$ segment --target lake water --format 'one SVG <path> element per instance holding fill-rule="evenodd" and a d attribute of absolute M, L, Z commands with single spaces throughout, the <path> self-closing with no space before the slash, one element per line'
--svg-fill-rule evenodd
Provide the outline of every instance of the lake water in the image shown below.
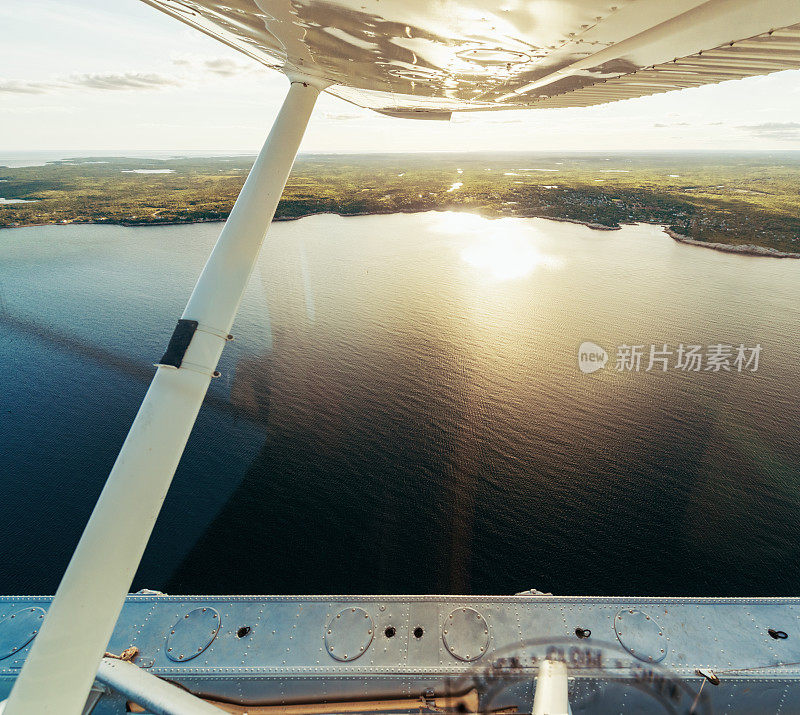
<path fill-rule="evenodd" d="M 134 584 L 177 593 L 512 593 L 533 587 L 558 594 L 793 595 L 800 593 L 800 479 L 799 448 L 800 262 L 730 255 L 678 244 L 650 225 L 610 232 L 536 219 L 488 220 L 457 212 L 348 218 L 326 215 L 273 225 L 229 343 Z M 221 223 L 141 228 L 94 226 L 38 227 L 0 231 L 0 363 L 4 367 L 0 409 L 0 474 L 3 490 L 1 593 L 49 593 L 54 591 L 196 278 L 221 228 Z M 687 372 L 676 369 L 616 371 L 618 345 L 762 345 L 758 371 Z M 587 375 L 578 370 L 578 345 L 594 341 L 611 355 L 607 367 Z"/>

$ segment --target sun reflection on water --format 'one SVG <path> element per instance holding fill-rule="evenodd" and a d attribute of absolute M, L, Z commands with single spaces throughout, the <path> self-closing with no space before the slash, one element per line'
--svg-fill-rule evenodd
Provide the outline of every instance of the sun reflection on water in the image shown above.
<path fill-rule="evenodd" d="M 542 253 L 536 245 L 535 238 L 536 229 L 516 219 L 488 219 L 475 214 L 459 212 L 443 212 L 437 218 L 434 229 L 441 233 L 450 234 L 466 240 L 459 256 L 463 261 L 498 281 L 504 281 L 522 278 L 541 268 L 552 269 L 559 268 L 563 262 L 558 258 Z"/>

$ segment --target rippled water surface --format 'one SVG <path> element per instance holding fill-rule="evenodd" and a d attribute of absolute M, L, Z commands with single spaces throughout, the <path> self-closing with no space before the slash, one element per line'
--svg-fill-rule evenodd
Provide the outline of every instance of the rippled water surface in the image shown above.
<path fill-rule="evenodd" d="M 738 256 L 677 244 L 653 226 L 632 226 L 613 233 L 535 219 L 486 220 L 464 213 L 350 217 L 324 215 L 274 225 L 211 390 L 134 584 L 175 593 L 512 593 L 532 587 L 560 594 L 787 595 L 800 593 L 799 336 L 800 262 Z M 52 593 L 112 463 L 221 224 L 139 228 L 88 226 L 41 227 L 0 231 L 0 364 L 4 366 L 0 416 L 0 476 L 3 488 L 1 592 Z M 644 372 L 617 372 L 613 361 L 617 345 L 762 344 L 757 372 Z M 577 349 L 583 341 L 594 341 L 612 355 L 606 368 L 587 376 L 578 370 Z"/>

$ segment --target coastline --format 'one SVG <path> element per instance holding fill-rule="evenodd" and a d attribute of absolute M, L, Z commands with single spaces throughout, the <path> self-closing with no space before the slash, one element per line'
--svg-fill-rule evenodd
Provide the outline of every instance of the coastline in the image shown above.
<path fill-rule="evenodd" d="M 9 229 L 47 226 L 74 225 L 112 225 L 137 228 L 139 227 L 185 225 L 204 223 L 224 223 L 228 216 L 219 218 L 201 218 L 189 220 L 179 220 L 149 221 L 143 222 L 122 220 L 118 221 L 98 220 L 74 221 L 62 221 L 35 223 L 29 223 L 18 225 L 0 225 L 0 230 Z M 458 209 L 445 208 L 411 209 L 407 210 L 395 209 L 343 213 L 334 211 L 313 211 L 296 215 L 274 216 L 273 222 L 300 220 L 308 217 L 327 214 L 339 216 L 343 218 L 378 215 L 405 214 L 423 213 L 431 211 L 442 212 Z M 478 212 L 482 217 L 490 219 L 515 218 L 537 218 L 554 221 L 571 223 L 584 226 L 593 230 L 604 231 L 614 231 L 622 229 L 620 225 L 613 226 L 563 217 L 546 216 L 533 214 L 517 215 L 494 213 Z"/>
<path fill-rule="evenodd" d="M 525 218 L 540 218 L 560 222 L 564 222 L 582 225 L 593 230 L 604 231 L 612 231 L 621 230 L 622 226 L 621 225 L 609 226 L 602 224 L 561 217 L 537 216 L 531 216 Z"/>
<path fill-rule="evenodd" d="M 683 244 L 702 247 L 722 252 L 748 256 L 782 258 L 800 259 L 800 253 L 784 252 L 776 249 L 749 244 L 734 245 L 700 241 L 676 232 L 670 228 L 665 226 L 663 231 L 676 241 Z"/>
<path fill-rule="evenodd" d="M 700 241 L 679 233 L 664 224 L 652 224 L 660 225 L 665 233 L 678 243 L 733 254 L 757 257 L 800 259 L 800 253 L 780 251 L 776 249 L 749 244 L 728 244 Z M 182 221 L 152 221 L 146 222 L 124 221 L 79 221 L 34 223 L 16 226 L 0 226 L 0 230 L 53 225 L 114 225 L 126 227 L 141 228 L 160 226 L 185 225 L 203 223 L 225 223 L 226 218 L 204 218 Z M 537 218 L 550 221 L 570 223 L 584 226 L 595 231 L 612 231 L 621 230 L 621 225 L 611 226 L 572 218 L 532 215 L 523 215 L 491 214 L 480 212 L 481 216 L 491 219 L 512 218 Z M 319 215 L 330 214 L 346 218 L 350 217 L 404 213 L 422 213 L 428 211 L 447 211 L 452 209 L 442 209 L 432 208 L 424 211 L 414 210 L 369 211 L 350 213 L 342 213 L 329 211 L 319 212 L 310 212 L 298 215 L 273 217 L 273 221 L 292 221 Z"/>

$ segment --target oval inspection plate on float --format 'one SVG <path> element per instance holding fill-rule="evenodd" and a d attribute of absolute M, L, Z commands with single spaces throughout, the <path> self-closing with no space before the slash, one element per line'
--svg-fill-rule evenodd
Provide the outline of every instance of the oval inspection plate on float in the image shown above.
<path fill-rule="evenodd" d="M 328 624 L 325 635 L 326 650 L 331 657 L 339 661 L 351 661 L 357 659 L 369 648 L 374 636 L 374 625 L 371 617 L 363 608 L 352 607 L 340 611 Z"/>
<path fill-rule="evenodd" d="M 622 609 L 616 614 L 614 625 L 616 635 L 620 643 L 626 651 L 638 659 L 645 662 L 658 663 L 666 657 L 667 645 L 663 629 L 650 615 L 637 609 Z"/>
<path fill-rule="evenodd" d="M 0 622 L 0 660 L 18 652 L 34 639 L 40 628 L 45 616 L 44 609 L 37 607 L 29 607 L 11 614 Z"/>
<path fill-rule="evenodd" d="M 447 650 L 456 658 L 463 661 L 476 661 L 486 653 L 489 641 L 489 627 L 483 616 L 476 610 L 466 607 L 462 607 L 451 612 L 444 622 L 442 637 Z"/>
<path fill-rule="evenodd" d="M 221 625 L 220 615 L 216 609 L 209 607 L 195 609 L 187 613 L 175 623 L 169 632 L 166 645 L 167 649 L 166 654 L 170 660 L 178 662 L 185 662 L 194 658 L 205 650 L 213 641 L 216 637 Z"/>

